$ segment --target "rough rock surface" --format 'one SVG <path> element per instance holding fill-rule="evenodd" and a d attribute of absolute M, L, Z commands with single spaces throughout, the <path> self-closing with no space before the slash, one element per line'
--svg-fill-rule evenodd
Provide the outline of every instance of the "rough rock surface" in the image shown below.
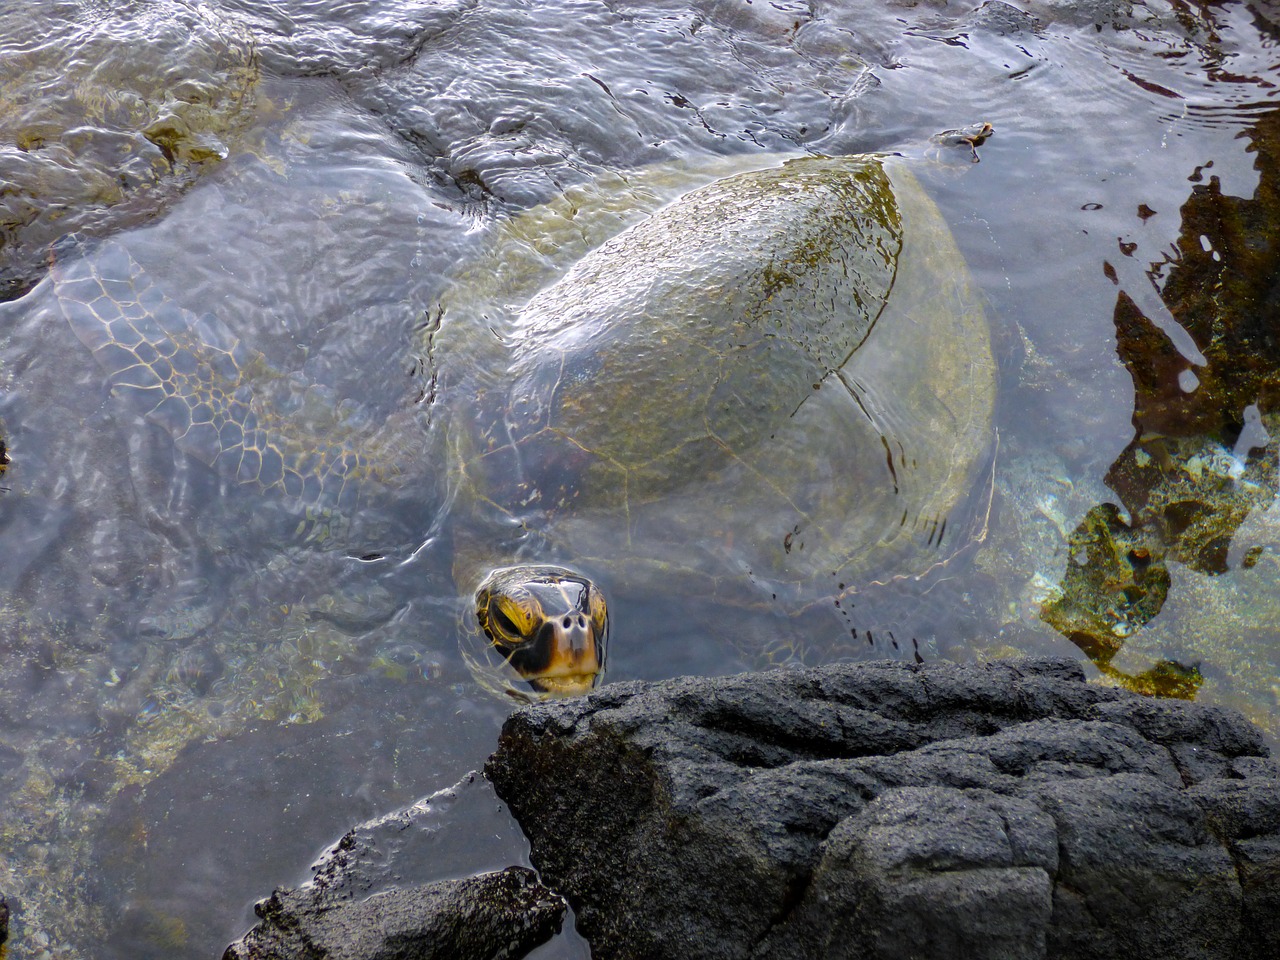
<path fill-rule="evenodd" d="M 261 922 L 225 951 L 223 960 L 494 960 L 515 960 L 552 937 L 559 929 L 565 913 L 565 901 L 538 883 L 535 873 L 527 868 L 517 866 L 460 880 L 446 880 L 385 890 L 366 898 L 355 898 L 344 884 L 313 883 L 296 890 L 280 889 L 254 907 Z M 352 848 L 350 833 L 339 845 L 330 861 L 342 863 Z"/>
<path fill-rule="evenodd" d="M 254 906 L 261 922 L 224 952 L 224 960 L 518 960 L 560 932 L 563 946 L 571 951 L 581 940 L 561 927 L 568 907 L 562 898 L 537 882 L 536 874 L 527 867 L 527 841 L 488 781 L 473 771 L 451 786 L 351 828 L 311 866 L 312 879 L 298 890 L 281 889 Z M 138 954 L 116 951 L 121 957 Z"/>
<path fill-rule="evenodd" d="M 1088 683 L 1074 660 L 1023 660 L 979 665 L 874 663 L 721 678 L 612 685 L 587 698 L 529 706 L 510 717 L 486 772 L 529 836 L 542 880 L 567 895 L 596 958 L 729 957 L 985 958 L 1272 959 L 1280 939 L 1280 764 L 1268 758 L 1260 733 L 1232 711 L 1177 701 L 1159 701 Z"/>

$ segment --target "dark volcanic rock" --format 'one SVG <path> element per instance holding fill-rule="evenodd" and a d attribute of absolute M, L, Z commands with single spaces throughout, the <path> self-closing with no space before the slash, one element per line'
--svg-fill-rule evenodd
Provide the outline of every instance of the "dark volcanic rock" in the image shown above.
<path fill-rule="evenodd" d="M 562 899 L 538 883 L 533 870 L 511 866 L 505 870 L 464 879 L 385 891 L 363 900 L 349 900 L 321 886 L 308 886 L 295 891 L 279 890 L 254 907 L 262 921 L 240 940 L 228 947 L 222 960 L 470 960 L 518 958 L 550 938 L 559 928 L 566 908 Z"/>
<path fill-rule="evenodd" d="M 297 890 L 282 889 L 253 907 L 261 922 L 224 952 L 224 960 L 502 960 L 520 958 L 559 932 L 567 908 L 563 899 L 537 882 L 536 873 L 523 866 L 491 869 L 523 856 L 525 843 L 511 817 L 497 801 L 488 782 L 473 772 L 457 783 L 413 804 L 353 827 L 312 866 L 312 880 Z M 442 865 L 476 875 L 461 880 L 441 871 Z"/>
<path fill-rule="evenodd" d="M 1273 956 L 1280 931 L 1280 764 L 1268 759 L 1259 732 L 1231 711 L 1177 701 L 1160 701 L 1086 683 L 1076 661 L 1038 660 L 978 665 L 875 663 L 722 678 L 614 685 L 584 699 L 531 706 L 512 715 L 486 771 L 530 838 L 542 879 L 567 895 L 596 958 L 672 957 L 1036 958 L 1256 958 Z"/>

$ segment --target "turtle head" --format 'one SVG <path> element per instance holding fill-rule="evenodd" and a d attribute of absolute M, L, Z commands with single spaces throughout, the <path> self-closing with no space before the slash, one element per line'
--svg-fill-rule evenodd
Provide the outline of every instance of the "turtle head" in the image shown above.
<path fill-rule="evenodd" d="M 475 626 L 467 631 L 476 640 L 463 655 L 482 685 L 519 700 L 534 700 L 588 693 L 597 683 L 604 667 L 608 628 L 607 608 L 600 589 L 584 576 L 556 566 L 522 565 L 493 570 L 480 585 L 475 596 Z"/>

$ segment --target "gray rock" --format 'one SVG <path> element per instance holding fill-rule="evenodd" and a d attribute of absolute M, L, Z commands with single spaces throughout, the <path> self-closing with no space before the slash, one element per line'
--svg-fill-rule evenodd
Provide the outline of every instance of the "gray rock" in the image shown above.
<path fill-rule="evenodd" d="M 1280 939 L 1280 787 L 1280 762 L 1241 756 L 1220 778 L 1206 779 L 1186 791 L 1205 812 L 1209 828 L 1226 846 L 1238 871 L 1242 897 L 1241 925 L 1251 933 L 1240 956 L 1245 960 L 1266 960 L 1275 956 Z"/>
<path fill-rule="evenodd" d="M 350 900 L 314 884 L 295 891 L 279 890 L 254 906 L 261 921 L 245 937 L 228 947 L 222 960 L 489 960 L 523 957 L 528 951 L 549 939 L 558 930 L 566 909 L 563 900 L 537 882 L 534 872 L 524 867 L 510 867 L 505 870 L 462 879 L 384 891 L 366 899 Z"/>
<path fill-rule="evenodd" d="M 1043 956 L 1052 910 L 1052 878 L 1059 856 L 1052 843 L 1054 822 L 1033 804 L 981 790 L 959 790 L 947 787 L 908 787 L 886 792 L 868 804 L 860 814 L 840 820 L 821 847 L 821 857 L 806 893 L 795 915 L 765 939 L 771 950 L 786 949 L 786 940 L 797 927 L 805 932 L 805 952 L 811 956 L 846 955 L 890 958 L 919 955 L 963 958 L 1022 958 Z M 1018 916 L 1020 923 L 1007 924 L 1009 916 Z"/>
<path fill-rule="evenodd" d="M 878 663 L 607 687 L 587 698 L 529 706 L 511 716 L 486 771 L 529 837 L 542 880 L 567 895 L 596 958 L 682 957 L 1010 958 L 1209 958 L 1273 956 L 1280 919 L 1280 766 L 1268 758 L 1260 733 L 1232 711 L 1183 702 L 1151 700 L 1087 683 L 1079 663 L 1063 660 L 1023 660 L 979 665 Z"/>
<path fill-rule="evenodd" d="M 519 958 L 560 931 L 567 906 L 562 898 L 538 883 L 535 873 L 524 866 L 500 867 L 516 859 L 523 863 L 525 840 L 484 779 L 473 772 L 454 784 L 412 804 L 353 827 L 311 866 L 312 880 L 297 890 L 280 889 L 254 906 L 260 923 L 225 951 L 224 960 L 431 960 Z M 457 872 L 475 874 L 467 879 L 454 879 Z"/>

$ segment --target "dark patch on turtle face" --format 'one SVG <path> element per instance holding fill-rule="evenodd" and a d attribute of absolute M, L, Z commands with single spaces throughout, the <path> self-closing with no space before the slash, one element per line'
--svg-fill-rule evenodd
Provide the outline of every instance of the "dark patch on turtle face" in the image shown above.
<path fill-rule="evenodd" d="M 476 597 L 476 615 L 482 631 L 496 654 L 537 692 L 558 696 L 583 694 L 595 686 L 603 669 L 607 644 L 608 618 L 606 605 L 600 590 L 586 577 L 553 567 L 527 566 L 496 570 L 481 584 Z"/>

